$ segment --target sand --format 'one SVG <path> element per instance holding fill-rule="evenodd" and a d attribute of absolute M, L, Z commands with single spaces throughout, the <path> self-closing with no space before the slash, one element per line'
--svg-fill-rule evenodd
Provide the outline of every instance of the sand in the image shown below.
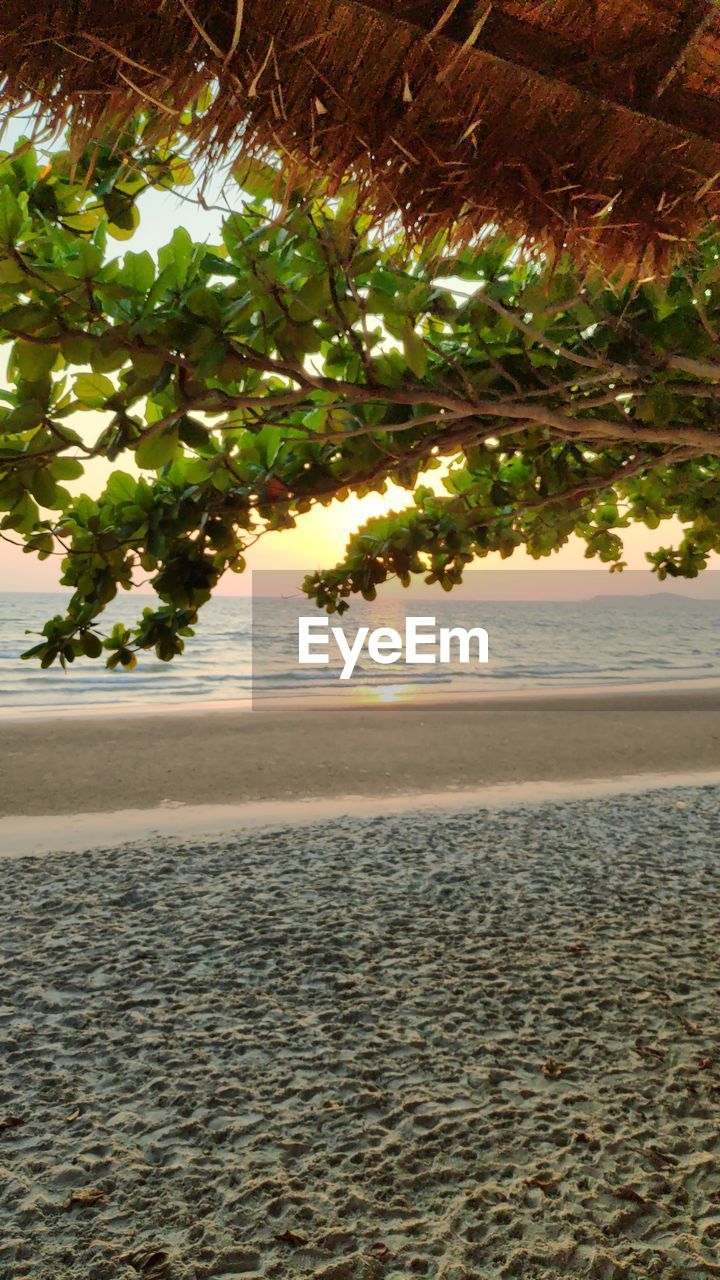
<path fill-rule="evenodd" d="M 337 820 L 323 825 L 250 832 L 212 843 L 185 841 L 0 862 L 0 952 L 3 957 L 0 1032 L 5 1048 L 0 1103 L 0 1271 L 4 1280 L 205 1280 L 209 1277 L 316 1277 L 325 1280 L 499 1280 L 504 1277 L 692 1280 L 720 1273 L 720 1044 L 718 976 L 720 789 L 696 788 L 509 810 Z"/>
<path fill-rule="evenodd" d="M 217 804 L 354 794 L 379 797 L 518 781 L 625 777 L 639 773 L 676 773 L 720 769 L 720 694 L 719 690 L 664 691 L 510 698 L 331 709 L 284 707 L 251 711 L 214 711 L 1 721 L 0 814 L 66 814 L 153 807 L 162 803 Z"/>

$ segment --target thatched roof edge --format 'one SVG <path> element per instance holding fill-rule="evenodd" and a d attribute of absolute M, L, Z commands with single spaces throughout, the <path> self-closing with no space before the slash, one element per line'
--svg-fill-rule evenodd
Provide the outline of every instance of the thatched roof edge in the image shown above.
<path fill-rule="evenodd" d="M 36 4 L 30 14 L 22 0 L 4 0 L 0 14 L 0 97 L 8 108 L 30 99 L 83 133 L 146 108 L 173 123 L 205 84 L 220 86 L 214 104 L 187 127 L 192 145 L 206 157 L 275 151 L 337 177 L 354 171 L 379 217 L 396 211 L 414 233 L 426 237 L 448 227 L 459 237 L 471 236 L 490 221 L 554 247 L 562 244 L 614 264 L 625 260 L 647 270 L 679 248 L 720 211 L 720 140 L 605 97 L 585 85 L 561 79 L 451 36 L 441 21 L 446 5 L 396 3 L 391 19 L 380 0 L 223 0 L 127 0 L 121 5 L 98 0 Z M 428 32 L 429 15 L 440 12 L 441 20 Z"/>

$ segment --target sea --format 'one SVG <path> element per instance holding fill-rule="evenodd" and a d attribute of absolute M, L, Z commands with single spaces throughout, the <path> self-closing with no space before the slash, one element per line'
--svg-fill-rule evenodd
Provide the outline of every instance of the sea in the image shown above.
<path fill-rule="evenodd" d="M 0 717 L 82 714 L 97 711 L 142 711 L 180 708 L 277 705 L 278 700 L 381 702 L 423 698 L 665 687 L 697 689 L 720 685 L 720 598 L 697 598 L 672 591 L 650 591 L 618 598 L 600 593 L 584 599 L 431 599 L 424 603 L 397 596 L 379 604 L 356 603 L 342 619 L 330 618 L 330 626 L 342 626 L 351 641 L 359 627 L 389 626 L 403 634 L 406 616 L 433 616 L 438 627 L 484 628 L 488 635 L 489 662 L 464 664 L 453 651 L 449 663 L 377 665 L 364 650 L 350 681 L 339 680 L 340 662 L 308 666 L 298 665 L 298 614 L 324 616 L 302 598 L 216 598 L 203 609 L 196 635 L 187 641 L 186 653 L 170 663 L 160 662 L 153 653 L 142 653 L 135 671 L 107 670 L 103 661 L 79 660 L 64 670 L 57 666 L 43 672 L 35 661 L 22 661 L 20 654 L 36 642 L 44 621 L 64 608 L 65 596 L 53 593 L 0 593 Z M 133 593 L 116 600 L 108 611 L 108 621 L 129 621 L 152 600 Z"/>

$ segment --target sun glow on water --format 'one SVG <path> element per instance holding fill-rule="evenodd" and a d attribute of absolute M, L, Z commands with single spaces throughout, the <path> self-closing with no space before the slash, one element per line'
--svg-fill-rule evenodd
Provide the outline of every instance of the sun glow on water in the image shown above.
<path fill-rule="evenodd" d="M 374 704 L 396 704 L 402 702 L 412 701 L 413 693 L 417 691 L 414 685 L 403 685 L 399 684 L 380 688 L 369 688 L 362 690 L 363 700 Z"/>

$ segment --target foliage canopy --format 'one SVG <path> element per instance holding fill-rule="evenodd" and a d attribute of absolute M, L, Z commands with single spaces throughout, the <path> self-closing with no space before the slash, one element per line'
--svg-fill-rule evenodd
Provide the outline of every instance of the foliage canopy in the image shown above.
<path fill-rule="evenodd" d="M 352 186 L 331 197 L 319 187 L 284 194 L 276 171 L 258 162 L 239 173 L 238 211 L 227 211 L 218 245 L 197 244 L 181 226 L 156 257 L 123 249 L 139 223 L 137 199 L 149 186 L 182 187 L 193 180 L 182 155 L 157 142 L 139 119 L 131 129 L 78 155 L 57 151 L 46 163 L 26 140 L 0 156 L 0 340 L 8 348 L 7 387 L 0 390 L 0 535 L 42 558 L 59 556 L 62 582 L 73 590 L 66 615 L 51 619 L 29 654 L 46 665 L 83 655 L 130 668 L 143 648 L 166 660 L 177 654 L 223 572 L 244 570 L 246 549 L 266 531 L 291 528 L 314 504 L 381 489 L 392 479 L 413 494 L 407 509 L 368 522 L 351 540 L 341 565 L 307 579 L 304 590 L 323 608 L 343 611 L 354 592 L 370 598 L 387 577 L 421 574 L 450 590 L 474 557 L 526 547 L 533 557 L 547 556 L 576 533 L 611 570 L 623 567 L 623 530 L 636 520 L 653 528 L 673 514 L 686 526 L 680 543 L 649 556 L 657 575 L 695 575 L 720 546 L 720 335 L 715 328 L 720 300 L 720 240 L 709 233 L 665 283 L 582 278 L 567 260 L 550 264 L 524 257 L 501 236 L 449 256 L 441 240 L 415 250 L 398 233 L 381 240 L 357 209 Z M 121 588 L 131 590 L 141 574 L 160 597 L 134 624 L 103 632 L 102 612 Z M 113 465 L 98 497 L 77 494 L 87 463 L 98 457 Z M 449 459 L 442 497 L 420 479 Z"/>

